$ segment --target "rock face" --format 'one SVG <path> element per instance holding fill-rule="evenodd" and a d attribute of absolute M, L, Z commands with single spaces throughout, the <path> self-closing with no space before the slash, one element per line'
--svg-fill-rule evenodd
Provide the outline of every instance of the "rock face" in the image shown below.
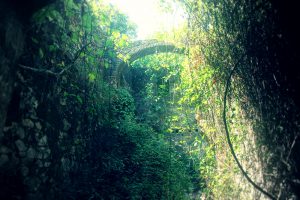
<path fill-rule="evenodd" d="M 27 24 L 28 20 L 33 13 L 44 6 L 55 1 L 53 0 L 44 0 L 40 1 L 32 0 L 28 1 L 12 0 L 4 0 L 0 2 L 0 57 L 0 86 L 1 90 L 0 95 L 0 137 L 1 137 L 4 124 L 6 118 L 7 108 L 10 101 L 12 92 L 17 63 L 16 63 L 23 52 L 26 35 L 23 31 Z"/>
<path fill-rule="evenodd" d="M 1 90 L 0 97 L 0 137 L 1 137 L 4 124 L 6 117 L 7 108 L 10 101 L 12 92 L 17 63 L 16 63 L 23 52 L 26 36 L 23 30 L 26 26 L 31 15 L 36 11 L 46 5 L 55 1 L 53 0 L 44 0 L 40 1 L 32 0 L 28 1 L 12 0 L 4 0 L 0 2 L 0 45 L 0 86 Z"/>
<path fill-rule="evenodd" d="M 5 10 L 5 4 L 0 2 L 0 44 L 1 42 L 0 51 L 0 86 L 1 90 L 0 97 L 0 138 L 1 136 L 4 125 L 6 118 L 7 108 L 10 101 L 13 87 L 15 66 L 18 59 L 22 53 L 24 45 L 24 36 L 22 28 L 22 24 L 16 19 L 16 16 L 12 10 Z"/>
<path fill-rule="evenodd" d="M 0 199 L 23 199 L 22 195 L 24 192 L 24 182 L 22 177 L 28 177 L 30 173 L 30 167 L 26 166 L 26 165 L 35 158 L 35 151 L 31 148 L 28 149 L 28 138 L 26 138 L 26 128 L 33 128 L 34 125 L 30 119 L 23 119 L 23 125 L 18 123 L 6 125 L 8 109 L 13 106 L 9 104 L 18 104 L 18 102 L 12 101 L 12 96 L 15 84 L 18 61 L 23 52 L 25 44 L 26 36 L 25 30 L 27 27 L 29 17 L 36 11 L 54 0 L 44 0 L 40 1 L 32 0 L 28 1 L 12 0 L 2 0 L 0 3 L 0 89 L 0 171 Z M 30 183 L 30 188 L 35 189 L 38 187 L 40 181 L 37 177 L 34 182 L 35 184 Z M 37 128 L 42 127 L 38 123 Z M 17 107 L 19 105 L 12 105 Z"/>
<path fill-rule="evenodd" d="M 19 152 L 24 152 L 28 149 L 27 148 L 22 140 L 17 140 L 15 143 Z"/>

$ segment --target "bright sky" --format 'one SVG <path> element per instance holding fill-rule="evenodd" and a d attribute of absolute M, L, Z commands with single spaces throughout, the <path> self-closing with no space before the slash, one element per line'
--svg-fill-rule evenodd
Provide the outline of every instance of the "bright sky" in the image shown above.
<path fill-rule="evenodd" d="M 173 9 L 172 13 L 167 13 L 162 11 L 159 7 L 159 0 L 106 0 L 117 7 L 124 13 L 128 15 L 130 20 L 137 25 L 137 29 L 138 39 L 144 39 L 149 36 L 156 32 L 161 31 L 169 31 L 176 27 L 184 21 L 183 15 L 183 11 L 179 8 Z"/>

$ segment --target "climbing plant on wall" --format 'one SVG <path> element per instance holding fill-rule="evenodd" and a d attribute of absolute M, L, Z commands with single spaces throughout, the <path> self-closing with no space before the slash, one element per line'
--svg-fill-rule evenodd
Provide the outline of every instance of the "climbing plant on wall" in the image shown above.
<path fill-rule="evenodd" d="M 189 159 L 185 152 L 175 147 L 164 134 L 166 125 L 163 129 L 157 128 L 159 124 L 152 124 L 156 117 L 161 124 L 168 116 L 159 111 L 158 107 L 143 115 L 136 110 L 141 101 L 134 96 L 139 92 L 127 87 L 116 87 L 114 73 L 120 58 L 119 49 L 127 46 L 131 38 L 135 36 L 135 28 L 128 20 L 126 16 L 112 6 L 100 1 L 85 1 L 59 0 L 37 12 L 32 16 L 27 45 L 28 52 L 23 55 L 19 65 L 17 82 L 13 100 L 19 107 L 10 113 L 6 123 L 9 127 L 5 134 L 15 136 L 11 139 L 7 139 L 7 148 L 17 151 L 15 157 L 21 156 L 26 158 L 18 163 L 21 167 L 17 168 L 22 176 L 17 190 L 21 190 L 23 185 L 27 188 L 25 192 L 16 194 L 21 198 L 52 199 L 56 198 L 97 199 L 187 199 L 193 186 L 191 178 L 195 173 L 190 172 Z M 154 74 L 159 71 L 158 67 L 155 71 L 144 73 L 154 82 L 154 78 L 161 83 L 156 95 L 148 95 L 149 99 L 144 99 L 147 105 L 154 106 L 155 99 L 165 99 L 169 102 L 168 91 L 165 82 L 174 77 L 167 78 L 168 73 Z M 155 90 L 146 84 L 142 90 L 149 91 Z M 14 180 L 16 173 L 12 172 L 10 179 Z M 155 69 L 156 65 L 149 60 L 149 64 Z M 7 184 L 8 190 L 16 186 Z M 159 116 L 160 112 L 166 116 Z M 175 73 L 175 68 L 170 71 Z M 165 79 L 162 83 L 160 79 Z"/>

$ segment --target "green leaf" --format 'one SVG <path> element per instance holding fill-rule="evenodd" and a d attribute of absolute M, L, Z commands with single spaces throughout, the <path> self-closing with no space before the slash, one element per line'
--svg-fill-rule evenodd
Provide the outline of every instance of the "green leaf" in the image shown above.
<path fill-rule="evenodd" d="M 73 33 L 71 37 L 72 42 L 74 43 L 78 43 L 79 41 L 79 33 Z"/>
<path fill-rule="evenodd" d="M 82 104 L 83 102 L 82 98 L 78 95 L 76 97 L 79 103 Z"/>
<path fill-rule="evenodd" d="M 31 37 L 31 39 L 35 44 L 39 44 L 38 40 L 35 38 Z"/>
<path fill-rule="evenodd" d="M 99 19 L 100 17 L 100 24 L 103 25 L 108 25 L 109 23 L 109 18 L 106 14 L 102 13 L 101 12 Z"/>
<path fill-rule="evenodd" d="M 109 50 L 108 55 L 110 58 L 114 58 L 115 57 L 115 53 L 112 51 L 110 51 Z"/>
<path fill-rule="evenodd" d="M 52 52 L 56 51 L 57 49 L 58 48 L 54 45 L 49 45 L 49 51 Z"/>
<path fill-rule="evenodd" d="M 64 20 L 61 14 L 56 10 L 51 10 L 48 15 L 49 22 L 50 21 L 54 21 L 61 27 L 63 27 L 64 24 Z"/>
<path fill-rule="evenodd" d="M 44 57 L 44 53 L 42 49 L 40 47 L 39 50 L 39 57 L 42 59 Z"/>
<path fill-rule="evenodd" d="M 80 9 L 79 8 L 74 2 L 73 0 L 65 0 L 66 10 L 67 11 L 71 9 L 76 10 Z"/>
<path fill-rule="evenodd" d="M 107 62 L 104 63 L 105 68 L 109 68 L 109 63 Z"/>
<path fill-rule="evenodd" d="M 118 39 L 121 35 L 119 31 L 114 31 L 113 30 L 112 35 L 114 39 Z"/>
<path fill-rule="evenodd" d="M 86 56 L 85 52 L 81 52 L 80 54 L 80 58 L 84 58 Z"/>
<path fill-rule="evenodd" d="M 107 40 L 106 41 L 106 45 L 104 45 L 108 48 L 113 47 L 114 42 L 112 41 L 114 40 L 109 39 Z"/>
<path fill-rule="evenodd" d="M 58 66 L 61 67 L 65 67 L 65 64 L 63 60 L 62 62 L 58 63 Z"/>
<path fill-rule="evenodd" d="M 90 82 L 94 82 L 96 78 L 95 74 L 91 73 L 89 73 L 88 76 L 88 78 Z"/>
<path fill-rule="evenodd" d="M 98 50 L 97 53 L 101 58 L 104 54 L 104 51 L 102 50 Z"/>
<path fill-rule="evenodd" d="M 89 13 L 85 13 L 87 14 L 84 14 L 82 18 L 83 26 L 85 27 L 86 31 L 90 32 L 92 27 L 92 17 Z"/>

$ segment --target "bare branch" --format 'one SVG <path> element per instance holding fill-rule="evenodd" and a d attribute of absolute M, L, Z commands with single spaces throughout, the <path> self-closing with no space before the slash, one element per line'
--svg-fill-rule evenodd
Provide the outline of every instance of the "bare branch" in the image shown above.
<path fill-rule="evenodd" d="M 50 75 L 57 76 L 58 74 L 51 71 L 52 70 L 40 69 L 36 68 L 27 66 L 20 64 L 19 63 L 19 67 L 23 68 L 24 69 L 39 73 L 47 74 Z"/>
<path fill-rule="evenodd" d="M 58 77 L 58 76 L 62 76 L 61 75 L 72 67 L 78 59 L 80 55 L 86 48 L 86 47 L 90 45 L 92 43 L 87 43 L 87 44 L 83 46 L 76 52 L 73 60 L 68 64 L 67 65 L 64 69 L 57 73 L 47 69 L 41 69 L 27 66 L 20 64 L 19 63 L 19 67 L 20 67 L 27 70 L 33 71 L 33 72 L 45 74 Z"/>

